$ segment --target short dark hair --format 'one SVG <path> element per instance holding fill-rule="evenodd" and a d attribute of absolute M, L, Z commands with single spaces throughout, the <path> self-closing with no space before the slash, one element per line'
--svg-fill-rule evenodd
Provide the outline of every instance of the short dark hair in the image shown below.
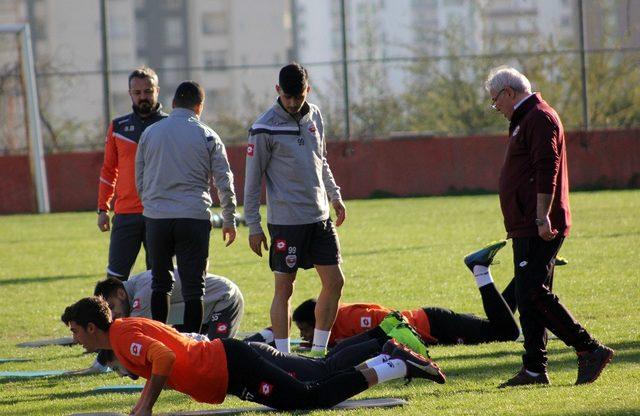
<path fill-rule="evenodd" d="M 137 68 L 131 72 L 128 78 L 128 84 L 130 87 L 132 78 L 149 79 L 155 82 L 156 85 L 158 85 L 158 76 L 154 70 L 146 66 L 141 67 Z"/>
<path fill-rule="evenodd" d="M 300 95 L 308 86 L 308 75 L 307 71 L 303 66 L 296 62 L 292 62 L 292 63 L 282 68 L 279 74 L 279 86 L 285 94 L 296 96 Z"/>
<path fill-rule="evenodd" d="M 124 289 L 124 285 L 122 281 L 114 277 L 107 277 L 106 279 L 98 282 L 97 283 L 94 290 L 94 296 L 100 296 L 106 299 L 111 296 L 115 295 L 118 289 Z"/>
<path fill-rule="evenodd" d="M 104 331 L 108 331 L 112 321 L 111 316 L 111 312 L 106 301 L 101 297 L 92 296 L 84 298 L 66 308 L 61 318 L 62 322 L 68 325 L 72 321 L 86 330 L 89 323 L 93 323 L 95 326 Z"/>
<path fill-rule="evenodd" d="M 173 101 L 175 107 L 186 108 L 192 109 L 197 105 L 203 102 L 205 97 L 205 93 L 202 87 L 196 81 L 184 81 L 177 87 Z"/>
<path fill-rule="evenodd" d="M 315 326 L 315 313 L 316 299 L 312 298 L 305 301 L 298 306 L 293 312 L 292 317 L 293 321 L 298 323 L 301 322 L 308 323 Z"/>

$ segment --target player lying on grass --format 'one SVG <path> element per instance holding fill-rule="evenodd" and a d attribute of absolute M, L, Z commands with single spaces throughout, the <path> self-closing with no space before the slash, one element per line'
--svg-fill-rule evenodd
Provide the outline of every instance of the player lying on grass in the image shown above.
<path fill-rule="evenodd" d="M 384 362 L 384 357 L 377 357 L 356 367 L 334 373 L 326 378 L 307 383 L 300 381 L 268 359 L 259 354 L 245 342 L 229 338 L 198 342 L 182 335 L 173 328 L 162 323 L 144 318 L 123 318 L 112 321 L 111 311 L 102 297 L 87 297 L 66 308 L 61 318 L 70 329 L 76 342 L 80 343 L 90 353 L 100 349 L 112 350 L 120 363 L 130 372 L 147 380 L 142 393 L 131 414 L 136 415 L 151 415 L 153 407 L 162 390 L 166 386 L 187 394 L 197 401 L 215 404 L 222 403 L 228 394 L 277 409 L 306 409 L 331 407 L 379 383 L 398 378 L 425 378 L 441 383 L 445 381 L 444 375 L 434 362 L 391 340 L 384 350 L 391 358 Z"/>
<path fill-rule="evenodd" d="M 354 367 L 361 363 L 373 358 L 383 362 L 388 361 L 390 357 L 384 350 L 386 343 L 381 346 L 376 340 L 365 340 L 360 343 L 355 343 L 346 348 L 341 348 L 340 351 L 322 358 L 312 357 L 294 354 L 283 353 L 263 342 L 246 342 L 251 348 L 266 360 L 274 364 L 301 381 L 308 382 L 323 379 L 330 376 L 336 372 Z M 117 372 L 122 376 L 128 376 L 134 379 L 139 378 L 129 373 L 119 362 L 111 350 L 100 350 L 98 359 L 113 370 Z M 191 337 L 198 341 L 208 341 L 206 335 L 191 333 L 182 333 L 183 336 Z M 375 361 L 367 361 L 372 366 Z"/>
<path fill-rule="evenodd" d="M 240 289 L 231 281 L 224 277 L 211 274 L 207 274 L 205 281 L 204 310 L 204 317 L 201 333 L 206 334 L 209 339 L 233 337 L 237 333 L 244 310 L 244 301 Z M 97 283 L 94 291 L 94 295 L 103 297 L 107 302 L 114 318 L 130 317 L 140 317 L 151 318 L 151 307 L 152 275 L 150 269 L 148 271 L 135 275 L 124 281 L 111 277 Z M 167 324 L 175 326 L 179 331 L 181 326 L 184 308 L 182 297 L 180 276 L 178 270 L 174 268 L 174 288 L 170 299 L 171 305 Z M 105 371 L 104 363 L 99 357 L 90 368 L 70 372 L 70 374 L 88 374 Z"/>
<path fill-rule="evenodd" d="M 495 286 L 488 269 L 496 254 L 507 242 L 501 241 L 491 244 L 465 257 L 465 264 L 474 274 L 480 293 L 487 318 L 483 318 L 470 314 L 460 314 L 448 309 L 436 307 L 425 307 L 396 314 L 397 321 L 393 324 L 390 318 L 383 321 L 393 310 L 376 304 L 341 304 L 339 308 L 337 318 L 332 330 L 329 345 L 338 349 L 365 341 L 375 339 L 381 345 L 391 337 L 410 346 L 420 353 L 426 353 L 405 338 L 399 331 L 405 331 L 406 326 L 397 323 L 403 319 L 412 325 L 425 343 L 442 345 L 455 344 L 475 344 L 487 342 L 516 340 L 520 334 L 518 325 L 513 315 L 515 305 L 508 305 Z M 315 300 L 311 299 L 302 303 L 293 313 L 293 320 L 299 329 L 303 340 L 309 341 L 313 334 Z M 263 337 L 268 336 L 268 332 L 260 331 Z M 259 340 L 257 335 L 251 340 Z"/>

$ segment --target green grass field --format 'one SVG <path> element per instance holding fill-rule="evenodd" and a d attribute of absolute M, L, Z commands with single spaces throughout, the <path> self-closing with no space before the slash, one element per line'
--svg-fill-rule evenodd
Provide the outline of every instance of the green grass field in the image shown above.
<path fill-rule="evenodd" d="M 497 343 L 478 346 L 434 347 L 430 352 L 449 377 L 445 386 L 418 380 L 406 386 L 401 382 L 392 382 L 366 391 L 358 397 L 400 397 L 410 402 L 402 409 L 351 412 L 363 415 L 422 415 L 503 414 L 507 415 L 594 414 L 605 415 L 640 414 L 640 190 L 572 193 L 574 227 L 561 252 L 571 263 L 557 270 L 554 287 L 564 304 L 598 338 L 617 351 L 616 358 L 594 385 L 574 386 L 577 368 L 574 352 L 557 340 L 549 341 L 551 386 L 500 390 L 495 387 L 520 369 L 521 342 Z M 462 262 L 462 256 L 488 242 L 504 236 L 496 195 L 352 201 L 347 203 L 349 217 L 340 231 L 347 281 L 343 298 L 345 302 L 372 301 L 396 308 L 443 306 L 462 312 L 483 313 L 475 281 Z M 70 335 L 59 318 L 65 306 L 92 293 L 94 283 L 104 274 L 109 236 L 97 231 L 95 213 L 69 213 L 46 215 L 21 215 L 0 217 L 0 358 L 25 357 L 31 362 L 0 364 L 0 371 L 78 369 L 89 365 L 93 359 L 78 346 L 21 349 L 14 346 L 19 342 Z M 138 395 L 92 394 L 90 390 L 98 386 L 135 383 L 110 374 L 79 377 L 52 377 L 27 381 L 0 379 L 0 415 L 66 415 L 77 412 L 104 411 L 129 412 Z M 243 332 L 267 326 L 273 280 L 265 258 L 258 258 L 248 249 L 246 228 L 241 228 L 237 243 L 224 249 L 219 230 L 212 230 L 211 271 L 230 277 L 240 286 L 247 301 Z M 211 408 L 172 391 L 163 392 L 154 410 L 160 412 Z M 318 292 L 320 283 L 314 272 L 308 271 L 299 274 L 294 300 L 294 305 Z M 509 281 L 512 272 L 510 245 L 497 255 L 501 263 L 491 268 L 499 289 Z M 223 407 L 251 405 L 229 397 Z"/>

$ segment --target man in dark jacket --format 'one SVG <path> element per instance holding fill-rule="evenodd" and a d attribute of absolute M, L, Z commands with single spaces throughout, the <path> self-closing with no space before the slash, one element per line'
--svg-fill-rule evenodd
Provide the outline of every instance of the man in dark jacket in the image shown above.
<path fill-rule="evenodd" d="M 576 384 L 590 383 L 596 380 L 605 366 L 611 361 L 614 351 L 596 341 L 576 320 L 551 291 L 555 258 L 571 226 L 566 148 L 562 123 L 556 111 L 544 101 L 539 93 L 532 93 L 529 80 L 514 68 L 503 67 L 492 70 L 484 86 L 491 96 L 492 107 L 510 120 L 508 145 L 499 180 L 499 195 L 506 230 L 513 243 L 516 295 L 524 341 L 523 367 L 518 374 L 499 387 L 504 387 L 529 384 L 549 384 L 546 368 L 546 330 L 548 329 L 569 346 L 574 347 L 578 355 L 578 375 Z M 480 266 L 474 266 L 474 274 L 489 273 Z"/>

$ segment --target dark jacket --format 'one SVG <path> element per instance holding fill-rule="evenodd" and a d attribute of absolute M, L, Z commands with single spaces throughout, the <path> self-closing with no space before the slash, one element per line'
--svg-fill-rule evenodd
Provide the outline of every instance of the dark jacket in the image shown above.
<path fill-rule="evenodd" d="M 508 237 L 529 237 L 538 235 L 538 229 L 535 223 L 536 215 L 537 193 L 552 194 L 553 200 L 549 217 L 553 228 L 557 229 L 562 236 L 568 235 L 571 223 L 566 150 L 566 145 L 562 123 L 556 111 L 551 107 L 536 93 L 527 99 L 514 111 L 509 128 L 509 140 L 504 163 L 500 172 L 499 187 L 500 202 Z"/>

